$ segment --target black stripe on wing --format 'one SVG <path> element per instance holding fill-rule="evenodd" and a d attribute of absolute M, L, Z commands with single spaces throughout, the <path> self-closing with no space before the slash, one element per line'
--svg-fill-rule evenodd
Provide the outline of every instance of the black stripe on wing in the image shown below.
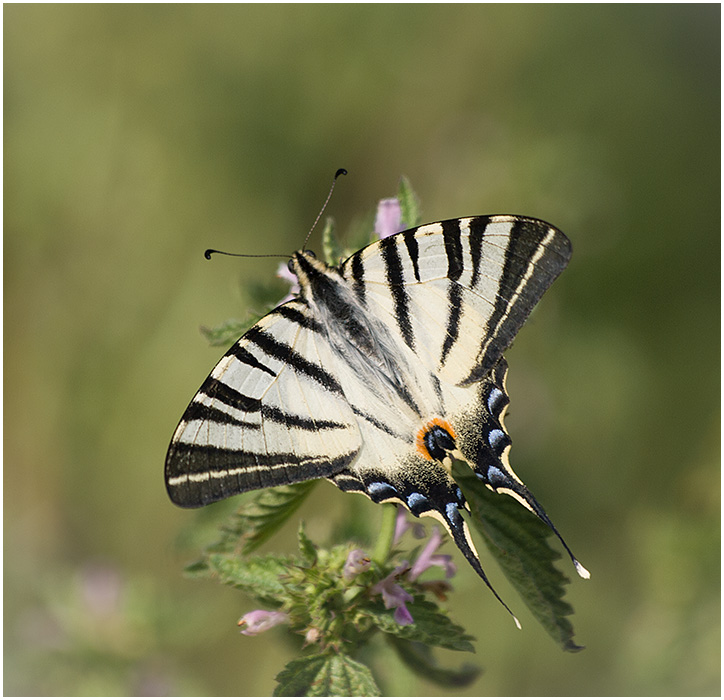
<path fill-rule="evenodd" d="M 353 289 L 359 302 L 363 305 L 365 304 L 365 293 L 364 270 L 364 266 L 361 259 L 361 256 L 357 254 L 352 257 L 351 266 L 351 274 L 353 285 Z"/>
<path fill-rule="evenodd" d="M 182 417 L 182 422 L 189 423 L 196 421 L 207 421 L 213 423 L 241 428 L 254 428 L 258 427 L 258 420 L 254 421 L 249 421 L 240 419 L 218 408 L 207 405 L 199 401 L 196 397 L 188 407 Z"/>
<path fill-rule="evenodd" d="M 273 377 L 277 376 L 276 372 L 260 361 L 251 353 L 237 343 L 235 343 L 227 354 L 236 357 L 241 362 L 253 368 L 258 369 L 268 374 Z"/>
<path fill-rule="evenodd" d="M 458 284 L 450 283 L 448 290 L 448 314 L 446 332 L 439 363 L 444 364 L 451 349 L 457 340 L 459 333 L 459 326 L 462 313 L 462 289 Z"/>
<path fill-rule="evenodd" d="M 509 217 L 512 224 L 505 243 L 504 263 L 492 312 L 487 324 L 487 332 L 482 340 L 480 355 L 475 367 L 461 384 L 467 384 L 481 380 L 502 356 L 540 298 L 566 266 L 571 256 L 571 245 L 566 236 L 553 227 L 541 221 L 519 217 Z M 479 278 L 479 271 L 484 262 L 481 258 L 479 247 L 488 235 L 486 229 L 489 224 L 505 217 L 477 217 L 470 222 L 471 258 L 474 262 L 473 279 L 476 283 Z"/>
<path fill-rule="evenodd" d="M 442 227 L 445 250 L 448 262 L 448 271 L 447 276 L 451 283 L 448 287 L 448 300 L 446 334 L 441 353 L 440 361 L 443 365 L 451 349 L 457 340 L 459 332 L 459 324 L 462 314 L 462 291 L 457 282 L 463 271 L 463 259 L 461 237 L 460 222 L 456 220 L 442 222 Z"/>
<path fill-rule="evenodd" d="M 316 381 L 326 389 L 336 394 L 342 394 L 342 389 L 336 378 L 319 365 L 306 359 L 288 344 L 277 340 L 265 330 L 257 326 L 253 326 L 244 337 L 246 341 L 255 345 L 268 355 L 288 365 L 296 371 Z"/>
<path fill-rule="evenodd" d="M 448 263 L 447 278 L 453 281 L 457 281 L 460 277 L 463 271 L 463 261 L 461 237 L 460 220 L 448 220 L 441 223 L 444 245 Z"/>
<path fill-rule="evenodd" d="M 482 244 L 485 229 L 489 221 L 489 217 L 477 217 L 471 222 L 468 242 L 470 251 L 472 272 L 470 287 L 474 290 L 477 286 L 479 281 L 482 258 Z"/>
<path fill-rule="evenodd" d="M 229 406 L 250 415 L 255 416 L 254 420 L 244 420 L 237 417 L 199 400 L 197 396 L 188 407 L 182 418 L 182 422 L 189 423 L 199 421 L 250 429 L 260 429 L 262 424 L 260 418 L 292 428 L 316 432 L 321 430 L 338 429 L 346 429 L 348 425 L 338 421 L 302 416 L 287 412 L 277 407 L 267 405 L 257 400 L 249 400 L 245 408 L 241 408 L 239 404 Z M 221 399 L 218 394 L 209 396 L 217 400 Z"/>
<path fill-rule="evenodd" d="M 301 457 L 292 453 L 264 453 L 233 450 L 206 445 L 191 445 L 176 443 L 171 446 L 167 459 L 167 490 L 172 501 L 181 507 L 199 507 L 246 491 L 304 481 L 317 478 L 330 477 L 346 467 L 356 456 L 356 452 L 329 457 L 325 455 Z M 188 469 L 179 469 L 177 474 L 169 473 L 169 462 L 177 468 L 188 464 Z"/>
<path fill-rule="evenodd" d="M 270 313 L 266 318 L 277 316 L 284 318 L 302 327 L 318 333 L 323 331 L 321 324 L 312 316 L 307 306 L 301 302 L 297 300 L 279 306 Z"/>
<path fill-rule="evenodd" d="M 246 395 L 234 389 L 223 381 L 209 375 L 200 388 L 199 393 L 219 402 L 234 409 L 248 413 L 259 411 L 261 404 L 260 400 Z"/>
<path fill-rule="evenodd" d="M 390 436 L 398 439 L 405 440 L 409 439 L 408 435 L 399 432 L 391 425 L 383 422 L 379 420 L 372 415 L 351 403 L 350 405 L 354 415 L 367 422 L 380 431 L 385 433 Z"/>
<path fill-rule="evenodd" d="M 402 262 L 398 249 L 398 243 L 399 237 L 395 236 L 380 240 L 380 248 L 386 271 L 387 280 L 394 304 L 396 322 L 405 342 L 411 349 L 414 345 L 414 338 L 407 291 L 405 287 L 405 281 Z"/>
<path fill-rule="evenodd" d="M 403 238 L 411 263 L 412 261 L 414 275 L 417 282 L 420 282 L 420 275 L 418 263 L 419 257 L 419 248 L 415 234 L 416 234 L 417 229 L 410 229 L 401 234 Z"/>
<path fill-rule="evenodd" d="M 311 416 L 306 417 L 289 413 L 279 408 L 262 404 L 261 411 L 262 418 L 292 428 L 314 432 L 323 430 L 344 429 L 348 428 L 347 424 L 332 420 L 322 419 L 318 419 Z"/>

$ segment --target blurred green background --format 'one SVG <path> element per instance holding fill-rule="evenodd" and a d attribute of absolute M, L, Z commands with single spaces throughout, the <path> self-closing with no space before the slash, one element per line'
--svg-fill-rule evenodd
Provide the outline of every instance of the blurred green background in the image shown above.
<path fill-rule="evenodd" d="M 348 168 L 328 209 L 342 231 L 395 191 L 404 172 L 420 195 L 425 220 L 488 213 L 520 213 L 547 219 L 572 238 L 575 257 L 509 351 L 513 463 L 593 576 L 585 583 L 564 560 L 581 654 L 563 654 L 538 626 L 488 557 L 488 575 L 524 624 L 521 633 L 461 558 L 449 609 L 477 638 L 477 655 L 441 654 L 445 664 L 479 663 L 486 671 L 471 688 L 444 690 L 379 665 L 387 691 L 413 695 L 720 695 L 720 336 L 719 5 L 683 5 L 207 5 L 6 5 L 4 9 L 5 693 L 21 695 L 188 694 L 267 695 L 275 674 L 297 653 L 278 630 L 253 639 L 239 636 L 234 622 L 255 604 L 231 589 L 181 576 L 218 511 L 183 512 L 168 501 L 161 478 L 165 451 L 177 419 L 223 350 L 208 347 L 197 328 L 247 314 L 243 285 L 272 277 L 279 262 L 201 258 L 207 246 L 252 253 L 288 253 L 300 246 L 338 166 Z M 324 542 L 352 507 L 375 529 L 380 508 L 322 483 L 301 514 L 311 535 Z M 296 521 L 271 543 L 276 550 L 293 548 Z"/>

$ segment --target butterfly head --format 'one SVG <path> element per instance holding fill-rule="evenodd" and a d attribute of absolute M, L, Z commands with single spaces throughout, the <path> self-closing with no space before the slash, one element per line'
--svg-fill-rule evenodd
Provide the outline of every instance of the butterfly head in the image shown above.
<path fill-rule="evenodd" d="M 317 257 L 313 251 L 304 249 L 294 252 L 288 264 L 290 272 L 297 277 L 301 291 L 301 295 L 310 301 L 314 298 L 318 301 L 324 302 L 337 297 L 344 292 L 345 284 L 338 270 L 328 265 L 321 259 Z"/>
<path fill-rule="evenodd" d="M 296 251 L 288 261 L 288 270 L 300 280 L 308 278 L 310 273 L 314 270 L 322 270 L 327 267 L 324 263 L 319 260 L 313 251 L 307 249 Z"/>

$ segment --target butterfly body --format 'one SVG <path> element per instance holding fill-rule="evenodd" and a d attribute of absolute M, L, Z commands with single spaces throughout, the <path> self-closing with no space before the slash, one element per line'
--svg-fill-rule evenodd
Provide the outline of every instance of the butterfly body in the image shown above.
<path fill-rule="evenodd" d="M 295 252 L 289 266 L 299 280 L 300 294 L 267 314 L 226 353 L 191 402 L 174 435 L 166 458 L 166 482 L 170 497 L 176 504 L 193 508 L 248 490 L 326 477 L 343 490 L 364 493 L 376 502 L 398 502 L 417 515 L 431 515 L 443 523 L 477 572 L 487 582 L 460 510 L 465 507 L 464 497 L 449 473 L 452 458 L 465 460 L 489 488 L 508 493 L 556 529 L 507 462 L 511 442 L 502 421 L 509 400 L 504 386 L 508 366 L 502 355 L 540 297 L 567 264 L 571 252 L 569 240 L 557 229 L 539 220 L 509 216 L 450 220 L 419 227 L 370 244 L 336 267 L 329 266 L 308 251 Z"/>

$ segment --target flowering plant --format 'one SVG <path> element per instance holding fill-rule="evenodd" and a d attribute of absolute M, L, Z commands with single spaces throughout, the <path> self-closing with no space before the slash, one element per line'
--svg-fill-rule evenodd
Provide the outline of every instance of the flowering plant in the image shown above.
<path fill-rule="evenodd" d="M 370 669 L 356 658 L 375 636 L 382 635 L 403 662 L 420 675 L 443 685 L 460 686 L 474 681 L 480 670 L 468 664 L 454 670 L 439 668 L 432 655 L 431 647 L 473 652 L 472 637 L 453 621 L 442 605 L 451 591 L 456 568 L 450 555 L 439 552 L 445 540 L 436 526 L 425 543 L 403 557 L 403 539 L 409 529 L 418 540 L 427 536 L 419 521 L 413 526 L 406 518 L 407 510 L 389 505 L 381 505 L 382 521 L 375 545 L 354 541 L 323 548 L 309 538 L 301 524 L 298 531 L 298 555 L 254 554 L 255 550 L 285 524 L 317 482 L 305 482 L 252 493 L 222 527 L 221 539 L 205 550 L 201 559 L 187 568 L 188 574 L 215 577 L 255 598 L 261 607 L 246 612 L 238 622 L 242 635 L 255 636 L 280 625 L 301 637 L 301 654 L 278 673 L 275 695 L 369 696 L 382 694 Z M 567 652 L 577 650 L 568 616 L 573 610 L 562 599 L 566 577 L 553 567 L 552 561 L 560 556 L 547 544 L 548 528 L 512 500 L 491 494 L 461 465 L 453 464 L 453 477 L 463 490 L 471 511 L 470 521 L 538 621 Z M 408 182 L 403 178 L 397 198 L 382 200 L 378 206 L 373 239 L 365 229 L 357 247 L 419 224 L 419 206 Z M 328 221 L 323 232 L 324 255 L 329 264 L 336 264 L 346 255 L 335 239 L 333 222 Z M 248 319 L 243 323 L 229 322 L 206 334 L 213 343 L 227 343 L 251 324 Z M 284 266 L 277 275 L 293 285 Z M 441 573 L 430 580 L 429 570 Z"/>

